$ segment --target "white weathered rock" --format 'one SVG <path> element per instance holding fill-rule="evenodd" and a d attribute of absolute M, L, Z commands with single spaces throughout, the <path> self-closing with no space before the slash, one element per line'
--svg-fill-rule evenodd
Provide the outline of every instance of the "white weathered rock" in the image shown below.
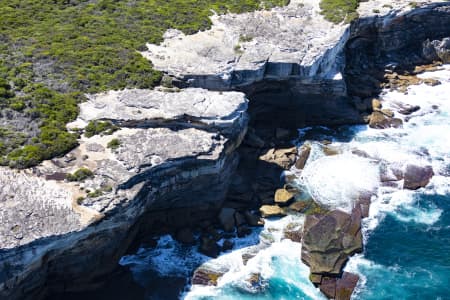
<path fill-rule="evenodd" d="M 322 79 L 342 81 L 340 73 L 340 62 L 335 59 L 344 44 L 339 42 L 343 37 L 348 25 L 335 25 L 324 20 L 319 13 L 319 2 L 310 0 L 306 1 L 292 0 L 288 6 L 265 11 L 259 11 L 236 15 L 232 14 L 211 17 L 214 26 L 209 30 L 187 36 L 180 32 L 171 30 L 165 36 L 165 41 L 160 45 L 147 44 L 148 50 L 142 53 L 146 58 L 150 59 L 156 68 L 185 81 L 191 86 L 198 86 L 215 89 L 227 89 L 237 86 L 247 85 L 263 79 L 286 79 L 290 77 L 295 77 L 310 80 L 319 75 Z"/>
<path fill-rule="evenodd" d="M 238 156 L 234 151 L 240 144 L 246 132 L 248 118 L 246 113 L 247 101 L 244 94 L 235 92 L 226 93 L 210 92 L 199 89 L 190 89 L 177 93 L 167 93 L 155 91 L 129 90 L 91 97 L 90 101 L 82 104 L 80 118 L 74 125 L 97 119 L 108 119 L 127 126 L 109 135 L 98 135 L 88 138 L 84 136 L 79 140 L 80 145 L 64 157 L 46 161 L 31 170 L 16 171 L 1 167 L 0 175 L 0 299 L 22 299 L 28 292 L 43 287 L 48 277 L 63 279 L 67 275 L 72 286 L 80 286 L 97 277 L 112 271 L 115 267 L 115 262 L 125 251 L 141 226 L 151 226 L 159 221 L 181 224 L 189 222 L 177 219 L 190 217 L 185 212 L 218 209 L 225 198 L 227 188 L 238 161 Z M 90 169 L 95 175 L 80 182 L 68 182 L 63 180 L 66 173 L 73 173 L 81 167 Z M 108 142 L 117 138 L 120 145 L 115 149 L 108 148 Z M 149 218 L 142 215 L 157 212 Z"/>
<path fill-rule="evenodd" d="M 92 95 L 88 95 L 88 101 L 81 104 L 80 109 L 79 120 L 71 124 L 72 127 L 81 127 L 89 121 L 103 119 L 112 120 L 121 125 L 131 127 L 163 126 L 169 122 L 175 123 L 189 127 L 216 127 L 222 129 L 234 126 L 240 120 L 247 109 L 247 100 L 244 94 L 239 92 L 215 92 L 197 88 L 190 88 L 174 92 L 168 92 L 153 90 L 128 89 L 120 91 L 110 91 L 106 93 Z"/>
<path fill-rule="evenodd" d="M 147 44 L 148 50 L 141 53 L 151 61 L 156 68 L 180 80 L 187 86 L 226 90 L 244 87 L 266 79 L 278 80 L 295 79 L 300 87 L 309 87 L 309 93 L 324 93 L 332 91 L 334 95 L 346 95 L 346 86 L 342 75 L 345 65 L 344 47 L 350 36 L 349 24 L 336 24 L 326 21 L 320 13 L 319 1 L 309 0 L 291 0 L 288 6 L 275 8 L 268 11 L 259 11 L 242 14 L 215 15 L 211 19 L 213 24 L 211 29 L 188 36 L 177 30 L 170 30 L 164 35 L 165 41 L 159 45 Z M 392 17 L 387 23 L 406 12 L 423 5 L 442 1 L 432 0 L 407 1 L 372 0 L 361 2 L 358 11 L 361 17 L 370 19 L 375 16 Z"/>

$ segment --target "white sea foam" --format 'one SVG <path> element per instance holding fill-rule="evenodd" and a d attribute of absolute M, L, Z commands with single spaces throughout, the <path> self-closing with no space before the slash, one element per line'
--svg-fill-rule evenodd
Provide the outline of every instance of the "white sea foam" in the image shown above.
<path fill-rule="evenodd" d="M 215 299 L 236 299 L 237 295 L 233 293 L 233 290 L 239 290 L 250 299 L 268 299 L 264 293 L 259 293 L 260 289 L 252 287 L 248 280 L 255 274 L 259 274 L 262 279 L 267 282 L 274 276 L 282 277 L 287 283 L 295 286 L 311 299 L 324 299 L 318 290 L 312 284 L 309 280 L 309 268 L 300 261 L 301 244 L 284 238 L 284 231 L 286 227 L 299 229 L 303 223 L 305 217 L 301 216 L 291 215 L 283 218 L 272 220 L 266 220 L 264 228 L 260 235 L 262 243 L 258 246 L 243 248 L 221 256 L 205 263 L 204 266 L 208 268 L 226 270 L 225 274 L 218 280 L 217 287 L 203 286 L 192 286 L 189 291 L 183 295 L 184 299 L 202 299 L 202 297 L 211 297 Z M 245 265 L 241 255 L 245 253 L 254 253 L 255 256 L 249 259 Z M 242 299 L 247 299 L 247 297 L 241 295 Z M 279 274 L 286 272 L 290 274 Z"/>
<path fill-rule="evenodd" d="M 401 222 L 422 224 L 432 228 L 435 223 L 439 221 L 443 211 L 431 205 L 423 207 L 419 206 L 418 199 L 421 194 L 436 195 L 450 195 L 450 178 L 448 172 L 450 164 L 450 121 L 450 102 L 448 98 L 450 91 L 450 65 L 446 65 L 443 71 L 422 74 L 418 77 L 427 78 L 434 78 L 440 80 L 443 84 L 432 87 L 426 85 L 412 86 L 408 89 L 408 95 L 395 92 L 386 92 L 383 96 L 385 108 L 395 108 L 397 103 L 413 105 L 419 105 L 422 109 L 412 114 L 410 122 L 404 122 L 404 127 L 400 129 L 358 131 L 351 144 L 375 157 L 404 165 L 410 163 L 422 165 L 431 164 L 436 174 L 426 188 L 418 191 L 398 190 L 383 187 L 379 189 L 378 197 L 371 205 L 369 218 L 363 220 L 364 239 L 367 240 L 372 232 L 388 213 Z M 366 275 L 379 273 L 391 269 L 392 273 L 396 272 L 395 266 L 387 267 L 376 264 L 360 255 L 356 255 L 351 258 L 346 267 L 346 271 L 359 274 L 360 278 L 357 288 L 352 298 L 357 300 L 367 281 Z M 405 120 L 403 116 L 397 115 Z"/>
<path fill-rule="evenodd" d="M 301 263 L 299 254 L 301 250 L 301 244 L 286 239 L 273 243 L 268 247 L 258 252 L 255 257 L 251 258 L 246 265 L 238 263 L 223 276 L 219 279 L 217 287 L 193 286 L 190 291 L 183 296 L 185 300 L 200 299 L 203 297 L 212 297 L 215 299 L 240 299 L 272 299 L 263 293 L 259 294 L 255 292 L 252 293 L 251 288 L 248 287 L 247 280 L 254 274 L 259 274 L 263 280 L 269 281 L 272 276 L 282 277 L 287 283 L 297 287 L 310 299 L 325 299 L 309 280 L 309 268 Z M 247 292 L 238 294 L 233 292 L 235 289 Z M 220 260 L 232 258 L 224 256 L 218 259 Z M 239 263 L 241 259 L 235 258 Z"/>
<path fill-rule="evenodd" d="M 318 202 L 329 208 L 338 208 L 350 213 L 353 206 L 353 200 L 362 192 L 372 191 L 377 188 L 379 181 L 379 170 L 377 165 L 370 160 L 350 154 L 341 154 L 343 155 L 325 156 L 320 158 L 306 166 L 302 174 L 302 179 L 312 197 Z"/>

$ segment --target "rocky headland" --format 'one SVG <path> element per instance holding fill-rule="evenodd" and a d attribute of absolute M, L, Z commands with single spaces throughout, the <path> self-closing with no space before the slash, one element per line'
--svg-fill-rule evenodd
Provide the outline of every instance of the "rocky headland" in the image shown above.
<path fill-rule="evenodd" d="M 131 245 L 146 235 L 170 232 L 186 243 L 193 242 L 191 228 L 202 227 L 207 231 L 216 223 L 226 230 L 245 235 L 249 227 L 264 223 L 253 210 L 266 217 L 284 215 L 290 211 L 309 212 L 302 227 L 286 236 L 303 243 L 301 259 L 311 267 L 311 279 L 329 298 L 348 299 L 359 278 L 341 271 L 349 256 L 362 250 L 361 219 L 367 216 L 371 194 L 352 199 L 353 207 L 345 212 L 310 203 L 308 207 L 293 201 L 297 191 L 289 185 L 289 178 L 280 179 L 280 172 L 294 166 L 301 170 L 310 155 L 307 144 L 298 149 L 289 142 L 297 136 L 296 128 L 312 125 L 337 125 L 369 122 L 372 128 L 384 128 L 402 125 L 395 113 L 407 114 L 421 108 L 402 107 L 396 112 L 385 110 L 376 98 L 381 88 L 393 88 L 419 82 L 415 75 L 425 70 L 450 62 L 450 6 L 449 2 L 419 1 L 414 8 L 406 1 L 362 1 L 359 11 L 360 17 L 349 24 L 331 24 L 319 14 L 318 1 L 293 1 L 286 7 L 237 15 L 214 16 L 212 29 L 189 36 L 173 30 L 168 31 L 162 45 L 150 45 L 142 54 L 166 74 L 162 86 L 154 90 L 124 90 L 91 95 L 81 104 L 79 118 L 68 126 L 73 130 L 82 130 L 91 121 L 108 121 L 119 129 L 108 135 L 83 136 L 78 147 L 63 157 L 46 161 L 36 167 L 20 171 L 2 167 L 0 175 L 0 299 L 41 299 L 50 294 L 94 289 L 102 284 L 103 277 L 115 269 L 118 261 Z M 415 189 L 426 185 L 434 172 L 429 167 L 405 166 L 402 170 L 388 165 L 379 180 L 385 184 L 403 183 L 405 188 Z M 200 250 L 215 257 L 221 250 L 211 237 L 215 231 L 201 238 Z M 194 276 L 194 283 L 213 284 L 221 274 L 212 275 L 199 271 Z M 331 155 L 338 155 L 340 151 L 322 140 L 323 148 Z"/>

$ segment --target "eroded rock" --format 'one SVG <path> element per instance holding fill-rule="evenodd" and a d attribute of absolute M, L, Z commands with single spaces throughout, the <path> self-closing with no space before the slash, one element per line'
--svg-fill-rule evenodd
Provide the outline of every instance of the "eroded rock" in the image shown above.
<path fill-rule="evenodd" d="M 84 125 L 87 121 L 97 118 L 108 119 L 113 123 L 128 127 L 108 135 L 80 138 L 80 145 L 64 157 L 46 161 L 32 170 L 18 171 L 0 168 L 0 199 L 5 200 L 0 202 L 0 265 L 13 264 L 7 275 L 0 274 L 0 299 L 21 299 L 34 296 L 46 286 L 67 291 L 82 289 L 113 271 L 117 265 L 117 261 L 125 252 L 138 233 L 167 232 L 178 232 L 178 239 L 191 244 L 192 234 L 178 231 L 206 218 L 212 218 L 224 200 L 231 177 L 237 166 L 238 158 L 235 152 L 246 132 L 247 121 L 245 96 L 241 93 L 232 93 L 227 101 L 227 93 L 211 92 L 195 89 L 185 92 L 165 94 L 157 91 L 129 90 L 92 96 L 89 101 L 81 105 L 80 118 L 74 123 Z M 54 174 L 72 174 L 80 168 L 89 169 L 93 175 L 82 182 L 66 182 L 59 180 Z M 214 239 L 203 239 L 203 252 L 215 257 L 220 250 Z M 112 139 L 120 139 L 120 144 L 114 151 L 104 150 Z"/>

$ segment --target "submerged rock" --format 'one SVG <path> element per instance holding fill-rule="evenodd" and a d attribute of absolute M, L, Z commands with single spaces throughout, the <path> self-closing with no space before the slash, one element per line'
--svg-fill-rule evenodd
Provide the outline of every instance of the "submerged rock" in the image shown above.
<path fill-rule="evenodd" d="M 434 172 L 431 166 L 427 166 L 423 167 L 409 164 L 406 168 L 404 175 L 404 188 L 414 190 L 423 187 L 427 185 L 434 174 Z"/>
<path fill-rule="evenodd" d="M 416 105 L 402 105 L 402 107 L 397 111 L 401 114 L 405 115 L 409 115 L 419 110 L 420 110 L 420 106 Z"/>
<path fill-rule="evenodd" d="M 310 206 L 310 202 L 308 201 L 297 201 L 293 203 L 289 206 L 289 209 L 294 210 L 294 211 L 302 213 L 306 211 Z"/>

